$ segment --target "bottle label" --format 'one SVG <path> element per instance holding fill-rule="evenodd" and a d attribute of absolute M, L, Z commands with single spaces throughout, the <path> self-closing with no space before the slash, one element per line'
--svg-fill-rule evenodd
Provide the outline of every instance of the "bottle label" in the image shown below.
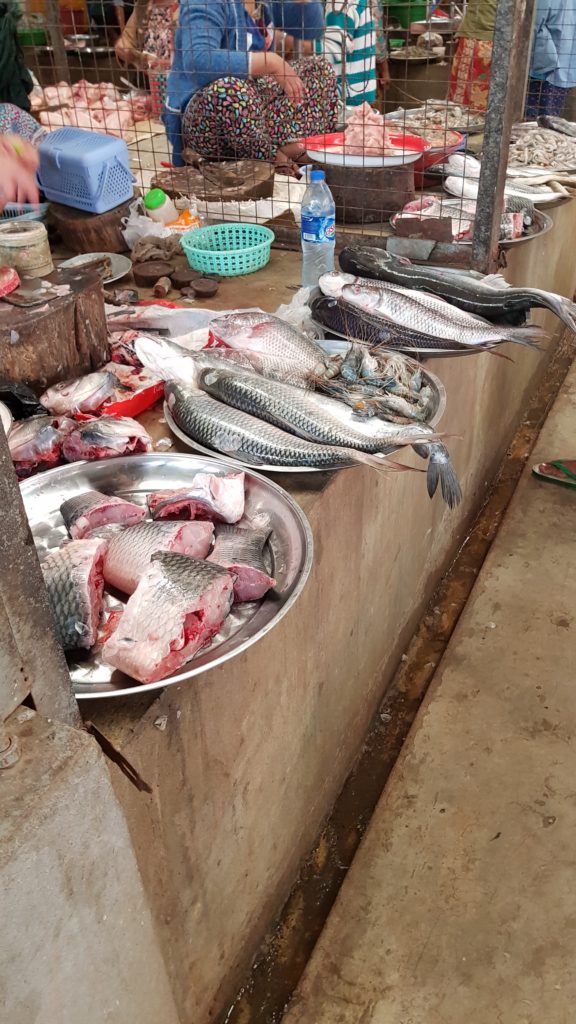
<path fill-rule="evenodd" d="M 309 217 L 303 216 L 301 223 L 301 237 L 304 242 L 318 243 L 331 242 L 335 241 L 336 232 L 335 223 L 335 219 L 333 216 L 327 217 Z"/>

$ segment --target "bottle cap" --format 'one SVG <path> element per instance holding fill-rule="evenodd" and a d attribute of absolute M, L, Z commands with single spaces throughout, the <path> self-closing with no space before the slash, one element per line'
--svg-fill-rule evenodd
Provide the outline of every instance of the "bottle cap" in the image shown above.
<path fill-rule="evenodd" d="M 165 193 L 162 189 L 156 188 L 147 192 L 144 198 L 144 205 L 147 210 L 155 210 L 161 207 L 166 201 L 167 197 Z"/>
<path fill-rule="evenodd" d="M 323 170 L 315 169 L 311 173 L 311 182 L 325 181 L 325 173 Z"/>

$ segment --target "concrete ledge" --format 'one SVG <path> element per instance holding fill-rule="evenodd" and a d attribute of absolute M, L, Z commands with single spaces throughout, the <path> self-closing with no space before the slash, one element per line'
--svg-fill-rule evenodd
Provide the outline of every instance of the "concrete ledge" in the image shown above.
<path fill-rule="evenodd" d="M 422 476 L 383 477 L 364 468 L 287 484 L 308 513 L 315 537 L 316 558 L 310 582 L 295 610 L 264 641 L 241 657 L 179 689 L 167 690 L 154 702 L 91 705 L 89 715 L 134 764 L 154 790 L 152 798 L 138 793 L 117 774 L 112 777 L 126 815 L 183 1022 L 204 1024 L 221 1011 L 235 991 L 266 930 L 285 899 L 297 873 L 362 746 L 367 726 L 439 577 L 457 549 L 505 451 L 549 356 L 507 345 L 511 362 L 490 354 L 432 361 L 448 390 L 448 411 L 443 428 L 454 436 L 450 444 L 466 498 L 458 512 L 450 513 L 437 498 L 430 503 Z M 511 254 L 510 280 L 573 294 L 576 269 L 562 254 L 569 251 L 576 226 L 576 203 L 554 210 L 555 231 Z M 262 304 L 271 309 L 289 296 L 288 285 L 298 283 L 300 258 L 288 252 L 274 271 L 275 291 L 263 271 Z M 538 313 L 537 320 L 558 327 L 553 317 Z"/>
<path fill-rule="evenodd" d="M 0 824 L 0 884 L 1 898 L 0 977 L 2 1020 L 18 1024 L 179 1024 L 157 939 L 121 809 L 112 790 L 105 763 L 96 744 L 86 734 L 46 722 L 39 716 L 21 710 L 10 719 L 10 734 L 17 735 L 23 756 L 15 767 L 1 773 L 2 817 Z"/>

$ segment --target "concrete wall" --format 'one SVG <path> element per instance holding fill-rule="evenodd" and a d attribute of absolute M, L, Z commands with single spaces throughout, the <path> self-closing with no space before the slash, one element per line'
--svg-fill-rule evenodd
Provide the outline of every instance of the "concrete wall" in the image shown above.
<path fill-rule="evenodd" d="M 1 772 L 2 816 L 0 823 L 0 1001 L 2 1021 L 19 1024 L 179 1024 L 172 994 L 124 818 L 110 783 L 106 764 L 95 742 L 84 733 L 51 724 L 24 709 L 11 718 L 9 732 L 17 736 L 23 756 L 17 765 Z"/>
<path fill-rule="evenodd" d="M 284 901 L 297 872 L 360 749 L 368 723 L 382 697 L 395 666 L 443 569 L 458 547 L 515 430 L 526 402 L 546 364 L 547 355 L 508 346 L 511 363 L 492 354 L 432 361 L 448 390 L 448 408 L 443 427 L 455 437 L 449 442 L 466 497 L 458 512 L 449 512 L 438 497 L 430 503 L 422 475 L 386 476 L 365 469 L 287 482 L 310 517 L 317 549 L 312 577 L 298 605 L 269 636 L 243 656 L 181 688 L 170 688 L 148 707 L 135 702 L 91 705 L 90 715 L 155 789 L 152 798 L 138 793 L 117 773 L 113 779 L 126 815 L 183 1024 L 204 1024 L 222 1010 L 243 974 L 266 929 Z M 571 240 L 576 226 L 576 203 L 555 210 L 556 230 L 540 241 L 515 250 L 509 273 L 510 279 L 572 294 L 576 282 Z M 277 282 L 297 284 L 299 260 L 294 254 L 283 254 Z M 279 293 L 263 289 L 269 309 L 276 306 Z"/>

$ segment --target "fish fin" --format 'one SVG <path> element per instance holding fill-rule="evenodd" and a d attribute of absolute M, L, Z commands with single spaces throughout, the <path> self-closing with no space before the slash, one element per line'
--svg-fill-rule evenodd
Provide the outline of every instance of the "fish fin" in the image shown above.
<path fill-rule="evenodd" d="M 426 472 L 415 467 L 407 466 L 390 459 L 381 456 L 373 455 L 357 450 L 341 449 L 349 454 L 351 461 L 361 463 L 369 466 L 381 472 Z"/>
<path fill-rule="evenodd" d="M 455 508 L 462 499 L 462 491 L 454 468 L 447 450 L 444 445 L 435 445 L 434 449 L 422 444 L 415 444 L 412 449 L 422 458 L 428 458 L 427 479 L 427 488 L 430 499 L 434 497 L 440 483 L 443 499 L 450 509 Z"/>
<path fill-rule="evenodd" d="M 492 288 L 502 290 L 509 289 L 511 286 L 500 273 L 494 273 L 486 276 L 482 278 L 482 283 Z"/>
<path fill-rule="evenodd" d="M 549 334 L 543 328 L 536 326 L 528 326 L 530 327 L 509 328 L 502 330 L 502 340 L 514 342 L 540 351 L 541 347 L 538 343 L 540 341 L 549 341 Z"/>

